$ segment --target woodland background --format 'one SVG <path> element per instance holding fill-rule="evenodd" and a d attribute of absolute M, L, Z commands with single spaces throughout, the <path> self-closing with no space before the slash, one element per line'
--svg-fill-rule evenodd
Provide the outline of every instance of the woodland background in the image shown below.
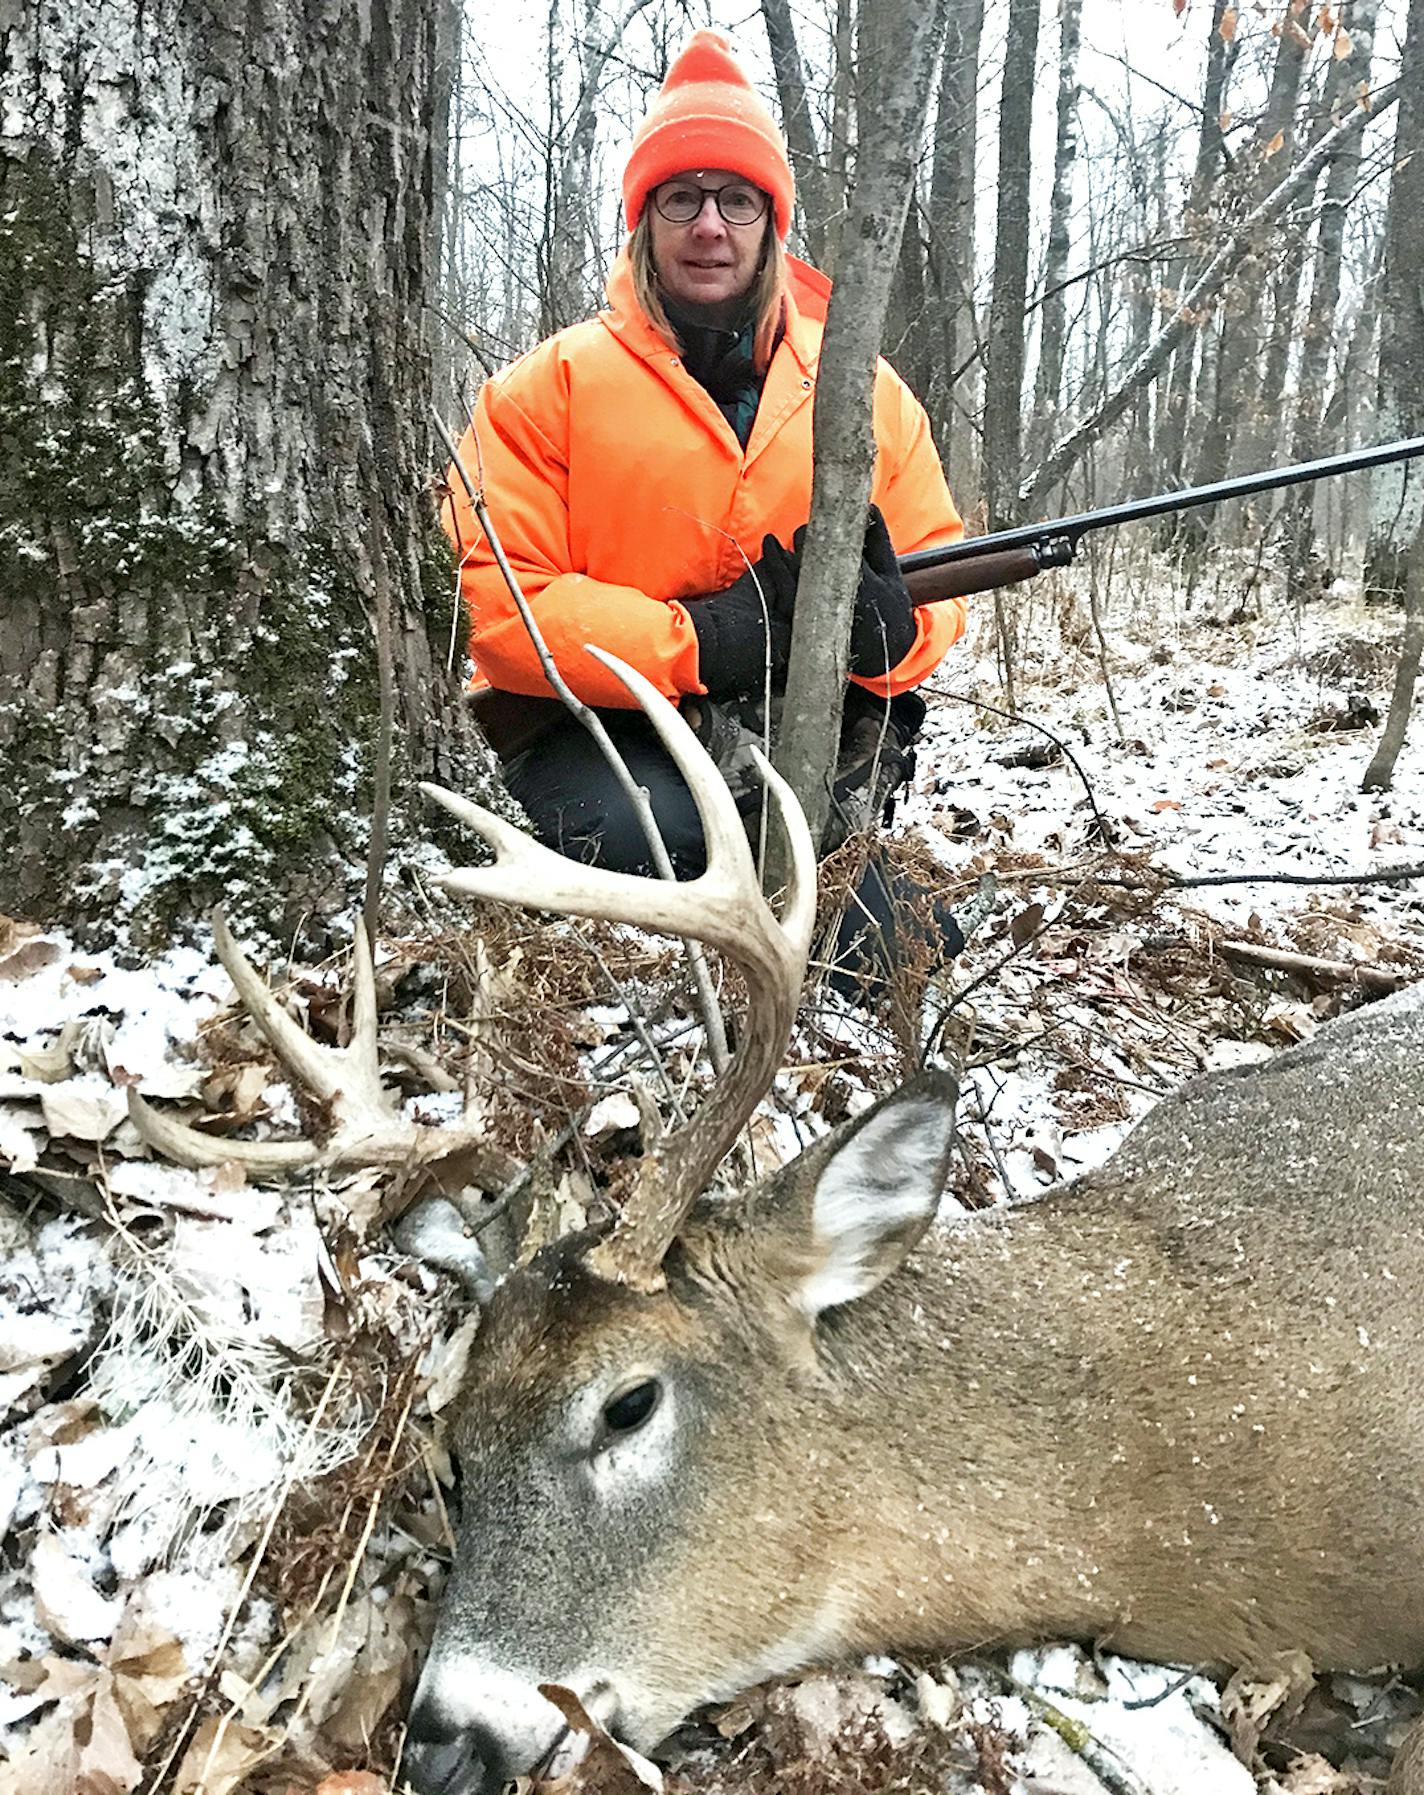
<path fill-rule="evenodd" d="M 834 271 L 885 144 L 875 48 L 906 23 L 894 0 L 741 12 L 651 0 L 566 4 L 501 22 L 436 0 L 265 0 L 240 12 L 201 0 L 0 0 L 0 1474 L 0 1794 L 365 1795 L 388 1787 L 450 1540 L 440 1430 L 473 1331 L 455 1290 L 386 1229 L 419 1181 L 369 1167 L 272 1186 L 155 1161 L 127 1118 L 130 1089 L 219 1135 L 291 1135 L 322 1121 L 233 1006 L 199 919 L 219 897 L 245 940 L 281 942 L 272 984 L 318 1041 L 344 1038 L 345 948 L 359 903 L 380 923 L 381 1044 L 395 1101 L 423 1121 L 484 1121 L 496 1150 L 526 1159 L 532 1236 L 595 1217 L 639 1136 L 639 1093 L 708 1078 L 673 952 L 640 939 L 440 906 L 426 877 L 447 863 L 406 796 L 420 774 L 491 793 L 491 772 L 463 718 L 454 568 L 434 522 L 443 465 L 429 405 L 458 427 L 480 374 L 594 305 L 618 241 L 617 178 L 628 133 L 691 27 L 728 27 L 786 120 L 803 201 L 795 245 Z M 756 1163 L 774 1162 L 896 1080 L 932 1035 L 965 1069 L 953 1194 L 968 1208 L 1022 1197 L 1101 1162 L 1135 1118 L 1194 1069 L 1262 1057 L 1344 1002 L 1420 978 L 1424 916 L 1409 879 L 1357 875 L 1424 859 L 1424 758 L 1407 748 L 1388 793 L 1359 790 L 1391 677 L 1419 651 L 1419 466 L 1095 541 L 1077 568 L 973 604 L 970 635 L 934 686 L 920 772 L 893 847 L 967 907 L 991 874 L 998 892 L 963 958 L 873 1022 L 809 988 L 778 1104 L 751 1128 Z M 884 345 L 927 403 L 958 498 L 980 528 L 1424 430 L 1424 2 L 946 0 L 927 20 L 926 110 Z M 695 1737 L 671 1789 L 828 1795 L 900 1783 L 1000 1795 L 1015 1764 L 1061 1786 L 1207 1795 L 1357 1795 L 1375 1783 L 1418 1698 L 1395 1681 L 1254 1690 L 1049 1650 L 1015 1659 L 758 1691 Z M 1032 1702 L 1069 1712 L 1114 1758 L 1095 1782 Z M 605 1758 L 587 1770 L 588 1795 L 627 1789 Z"/>
<path fill-rule="evenodd" d="M 487 789 L 488 769 L 463 719 L 452 573 L 430 502 L 442 459 L 429 430 L 429 397 L 458 426 L 478 375 L 594 306 L 619 237 L 617 178 L 629 130 L 693 25 L 730 25 L 785 120 L 801 197 L 794 244 L 834 274 L 847 209 L 885 151 L 876 44 L 928 16 L 925 113 L 884 346 L 927 404 L 955 492 L 972 524 L 996 526 L 1420 431 L 1424 392 L 1424 265 L 1413 237 L 1424 190 L 1424 0 L 1139 0 L 944 0 L 931 16 L 892 0 L 793 9 L 783 0 L 736 18 L 663 0 L 567 4 L 500 22 L 439 0 L 268 2 L 240 18 L 215 5 L 0 2 L 0 654 L 0 909 L 161 942 L 222 895 L 244 926 L 322 946 L 372 847 L 412 842 L 406 795 L 420 774 Z M 1346 568 L 1397 594 L 1424 487 L 1418 464 L 1104 544 L 1104 554 L 1170 555 L 1191 587 L 1226 577 L 1247 601 L 1270 572 L 1299 606 Z M 1020 595 L 994 600 L 1002 677 L 1013 708 Z"/>

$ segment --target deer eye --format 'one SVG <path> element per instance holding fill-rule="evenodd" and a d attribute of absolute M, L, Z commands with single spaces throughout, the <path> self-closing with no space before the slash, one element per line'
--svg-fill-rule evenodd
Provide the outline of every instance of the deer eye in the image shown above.
<path fill-rule="evenodd" d="M 606 1438 L 624 1436 L 635 1431 L 647 1421 L 657 1406 L 661 1393 L 661 1386 L 657 1381 L 649 1379 L 638 1383 L 610 1399 L 604 1406 L 602 1418 Z"/>

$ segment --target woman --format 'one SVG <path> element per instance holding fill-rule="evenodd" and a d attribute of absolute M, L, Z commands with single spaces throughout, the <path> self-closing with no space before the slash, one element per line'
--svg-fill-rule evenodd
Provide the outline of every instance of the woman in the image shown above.
<path fill-rule="evenodd" d="M 782 136 L 718 32 L 699 30 L 675 62 L 636 135 L 622 183 L 629 240 L 610 275 L 607 310 L 554 336 L 485 384 L 461 458 L 483 485 L 492 521 L 564 680 L 602 714 L 638 781 L 646 786 L 680 877 L 700 871 L 702 846 L 696 811 L 683 783 L 625 690 L 584 648 L 591 642 L 636 665 L 672 700 L 742 720 L 785 686 L 800 539 L 811 505 L 813 392 L 829 283 L 784 252 L 795 190 Z M 457 479 L 445 520 L 460 551 L 479 712 L 539 836 L 564 852 L 624 870 L 647 870 L 648 852 L 623 796 L 585 731 L 557 707 L 502 575 Z M 963 600 L 914 609 L 900 579 L 895 555 L 955 541 L 963 534 L 919 403 L 883 361 L 875 381 L 873 506 L 852 634 L 850 733 L 873 712 L 877 737 L 887 703 L 894 723 L 882 752 L 894 756 L 924 713 L 912 693 L 964 629 Z"/>

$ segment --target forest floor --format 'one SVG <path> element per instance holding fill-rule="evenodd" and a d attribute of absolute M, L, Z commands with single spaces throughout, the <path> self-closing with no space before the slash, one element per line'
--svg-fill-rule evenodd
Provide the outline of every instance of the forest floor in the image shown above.
<path fill-rule="evenodd" d="M 448 1540 L 439 1431 L 475 1327 L 454 1281 L 400 1251 L 383 1225 L 411 1192 L 390 1170 L 259 1184 L 231 1164 L 199 1173 L 152 1160 L 126 1114 L 130 1089 L 219 1133 L 322 1126 L 231 1002 L 227 975 L 196 949 L 135 970 L 21 920 L 0 920 L 0 1794 L 367 1795 L 386 1787 Z M 957 961 L 907 975 L 874 1019 L 813 992 L 786 1072 L 752 1132 L 762 1169 L 902 1077 L 927 1036 L 965 1072 L 960 1149 L 946 1213 L 1027 1198 L 1104 1160 L 1136 1119 L 1194 1070 L 1262 1058 L 1379 991 L 1424 977 L 1424 885 L 1414 882 L 1287 883 L 1424 863 L 1424 738 L 1416 724 L 1387 794 L 1359 792 L 1392 678 L 1399 622 L 1340 588 L 1301 614 L 1232 615 L 1161 588 L 1121 595 L 1107 626 L 1110 691 L 1078 588 L 1042 580 L 1019 622 L 1018 711 L 1041 729 L 1008 719 L 986 616 L 941 676 L 895 852 L 961 913 L 983 891 L 987 914 Z M 1058 1647 L 958 1665 L 874 1665 L 768 1685 L 684 1730 L 666 1770 L 668 1788 L 698 1795 L 943 1790 L 950 1794 L 1365 1795 L 1418 1701 L 1395 1681 L 1342 1678 L 1247 1686 Z M 610 1170 L 638 1141 L 634 1080 L 652 1077 L 640 1038 L 656 1039 L 668 1078 L 701 1078 L 669 947 L 629 933 L 480 913 L 480 948 L 437 907 L 409 897 L 379 955 L 383 1045 L 417 1117 L 439 1122 L 467 1100 L 511 1154 L 555 1144 L 561 1176 L 543 1183 L 530 1231 L 546 1235 L 601 1212 Z M 318 1040 L 340 1038 L 345 974 L 336 965 L 292 973 L 284 996 Z M 625 1760 L 601 1742 L 559 1790 L 641 1787 Z"/>

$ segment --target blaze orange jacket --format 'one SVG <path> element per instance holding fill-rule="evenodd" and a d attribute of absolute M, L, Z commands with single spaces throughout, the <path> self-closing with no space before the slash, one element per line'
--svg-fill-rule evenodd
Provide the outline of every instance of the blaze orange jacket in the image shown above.
<path fill-rule="evenodd" d="M 785 332 L 773 356 L 745 453 L 711 396 L 683 367 L 637 306 L 627 257 L 620 257 L 609 278 L 607 311 L 556 334 L 485 383 L 459 453 L 470 478 L 483 489 L 494 528 L 565 681 L 591 705 L 630 707 L 626 689 L 583 649 L 591 642 L 637 666 L 670 699 L 701 693 L 697 637 L 681 598 L 723 590 L 760 557 L 763 536 L 771 531 L 786 545 L 809 514 L 812 473 L 812 404 L 829 281 L 792 258 Z M 876 456 L 872 493 L 899 554 L 956 542 L 963 534 L 920 403 L 883 359 L 876 375 L 873 410 Z M 459 554 L 477 685 L 548 697 L 552 691 L 457 474 L 443 519 Z M 916 609 L 917 637 L 906 657 L 885 676 L 856 681 L 881 696 L 895 695 L 922 682 L 964 628 L 965 600 L 955 599 Z"/>

